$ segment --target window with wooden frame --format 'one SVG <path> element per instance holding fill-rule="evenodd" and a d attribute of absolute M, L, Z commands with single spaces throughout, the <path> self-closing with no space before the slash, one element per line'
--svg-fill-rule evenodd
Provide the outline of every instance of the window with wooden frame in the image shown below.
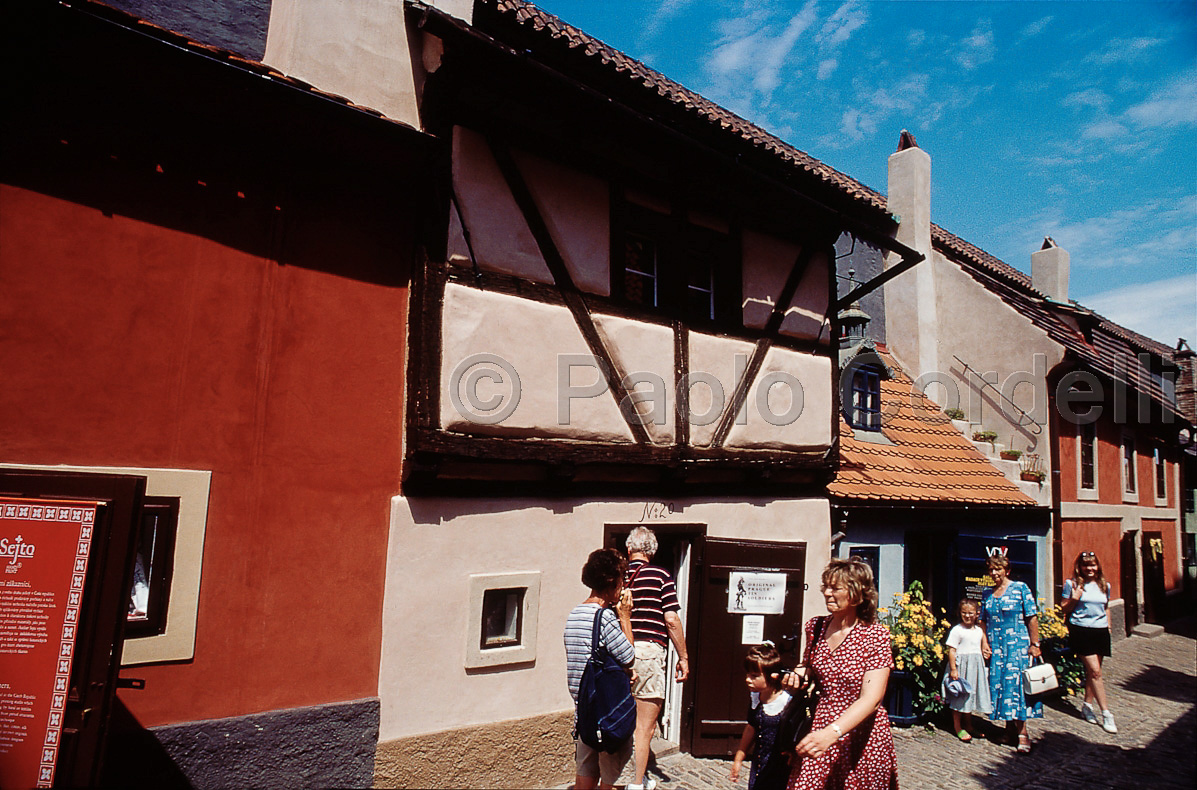
<path fill-rule="evenodd" d="M 613 208 L 611 272 L 613 298 L 628 305 L 650 309 L 697 324 L 740 325 L 743 321 L 740 313 L 742 288 L 739 249 L 732 233 L 719 231 L 690 221 L 683 212 L 665 214 L 630 201 L 617 199 Z"/>
<path fill-rule="evenodd" d="M 845 418 L 853 428 L 868 431 L 882 431 L 881 412 L 881 371 L 874 366 L 861 366 L 852 372 L 852 387 L 850 400 L 845 403 Z"/>
<path fill-rule="evenodd" d="M 1098 485 L 1098 470 L 1097 459 L 1098 447 L 1096 422 L 1090 422 L 1079 426 L 1078 434 L 1079 450 L 1078 454 L 1079 464 L 1080 497 L 1085 498 L 1086 493 L 1091 496 L 1096 494 Z"/>
<path fill-rule="evenodd" d="M 1167 497 L 1167 485 L 1166 462 L 1164 456 L 1162 447 L 1157 445 L 1154 450 L 1155 492 L 1155 497 L 1158 502 L 1166 501 Z"/>
<path fill-rule="evenodd" d="M 163 634 L 166 630 L 166 620 L 173 569 L 176 537 L 179 517 L 179 497 L 146 496 L 144 502 L 140 523 L 133 579 L 130 591 L 126 627 L 126 639 Z"/>
<path fill-rule="evenodd" d="M 1124 435 L 1122 443 L 1122 471 L 1124 500 L 1137 500 L 1137 486 L 1136 479 L 1137 469 L 1135 445 L 1134 437 Z"/>

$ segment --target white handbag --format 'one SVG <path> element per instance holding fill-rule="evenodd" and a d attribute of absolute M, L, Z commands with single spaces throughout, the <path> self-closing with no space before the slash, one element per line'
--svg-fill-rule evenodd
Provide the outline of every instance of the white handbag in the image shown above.
<path fill-rule="evenodd" d="M 1058 689 L 1059 685 L 1057 676 L 1054 667 L 1048 663 L 1040 662 L 1033 665 L 1024 670 L 1022 679 L 1024 696 L 1029 697 L 1037 696 Z"/>

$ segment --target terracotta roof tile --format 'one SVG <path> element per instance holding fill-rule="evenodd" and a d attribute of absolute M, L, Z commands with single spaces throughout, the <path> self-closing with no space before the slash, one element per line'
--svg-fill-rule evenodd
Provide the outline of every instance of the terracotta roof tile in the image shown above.
<path fill-rule="evenodd" d="M 887 201 L 884 196 L 773 135 L 598 39 L 523 0 L 475 0 L 474 26 L 504 42 L 513 33 L 531 33 L 545 39 L 545 43 L 562 45 L 576 57 L 632 82 L 640 84 L 649 92 L 752 145 L 772 155 L 788 166 L 810 175 L 841 193 L 857 204 L 888 215 Z"/>
<path fill-rule="evenodd" d="M 989 462 L 951 423 L 932 402 L 915 389 L 911 380 L 887 352 L 878 351 L 895 376 L 882 382 L 883 435 L 894 444 L 883 444 L 857 440 L 852 427 L 840 420 L 841 465 L 829 489 L 832 495 L 841 499 L 899 501 L 933 504 L 968 504 L 1028 507 L 1038 505 Z"/>

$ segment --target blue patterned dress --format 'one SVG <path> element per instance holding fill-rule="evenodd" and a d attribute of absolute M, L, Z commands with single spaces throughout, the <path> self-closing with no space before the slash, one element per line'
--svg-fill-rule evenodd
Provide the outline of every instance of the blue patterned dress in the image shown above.
<path fill-rule="evenodd" d="M 1026 705 L 1022 688 L 1022 671 L 1030 665 L 1030 638 L 1025 619 L 1038 614 L 1037 606 L 1030 588 L 1024 582 L 1010 581 L 1006 590 L 1001 596 L 994 595 L 991 587 L 982 604 L 982 616 L 992 654 L 989 673 L 990 693 L 993 709 L 990 719 L 997 721 L 1023 720 L 1042 717 L 1042 703 L 1036 702 L 1030 706 Z"/>

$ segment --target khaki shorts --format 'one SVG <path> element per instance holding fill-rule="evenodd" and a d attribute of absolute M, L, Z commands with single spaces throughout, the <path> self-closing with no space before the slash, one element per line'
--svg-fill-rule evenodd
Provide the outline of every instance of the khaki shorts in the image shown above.
<path fill-rule="evenodd" d="M 666 684 L 665 677 L 667 648 L 659 643 L 648 641 L 637 641 L 634 646 L 635 650 L 635 659 L 634 668 L 638 676 L 632 687 L 633 696 L 638 699 L 655 700 L 664 700 L 666 696 Z"/>
<path fill-rule="evenodd" d="M 633 751 L 634 738 L 629 738 L 623 746 L 615 753 L 599 752 L 583 742 L 579 738 L 574 740 L 576 745 L 575 759 L 577 776 L 593 778 L 598 777 L 601 783 L 613 785 L 617 782 L 624 767 L 630 759 Z"/>

